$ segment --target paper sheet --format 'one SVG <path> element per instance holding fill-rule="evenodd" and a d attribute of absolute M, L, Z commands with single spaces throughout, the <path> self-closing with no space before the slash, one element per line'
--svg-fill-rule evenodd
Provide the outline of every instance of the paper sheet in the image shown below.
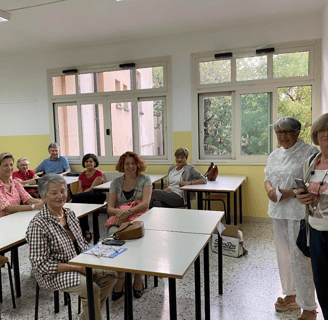
<path fill-rule="evenodd" d="M 277 204 L 279 202 L 282 196 L 281 192 L 279 190 L 277 186 L 276 190 L 277 200 Z"/>
<path fill-rule="evenodd" d="M 126 248 L 118 247 L 114 247 L 106 245 L 104 245 L 100 243 L 99 243 L 88 249 L 83 252 L 85 254 L 89 254 L 94 255 L 98 257 L 104 257 L 113 258 L 127 250 Z"/>

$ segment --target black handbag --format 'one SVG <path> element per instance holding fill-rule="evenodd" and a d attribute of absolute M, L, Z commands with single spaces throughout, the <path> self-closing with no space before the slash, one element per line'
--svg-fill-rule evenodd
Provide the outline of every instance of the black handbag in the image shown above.
<path fill-rule="evenodd" d="M 302 219 L 300 222 L 300 230 L 297 239 L 296 243 L 299 249 L 300 249 L 304 256 L 309 257 L 310 257 L 310 249 L 307 244 L 307 233 L 308 223 L 306 219 Z"/>

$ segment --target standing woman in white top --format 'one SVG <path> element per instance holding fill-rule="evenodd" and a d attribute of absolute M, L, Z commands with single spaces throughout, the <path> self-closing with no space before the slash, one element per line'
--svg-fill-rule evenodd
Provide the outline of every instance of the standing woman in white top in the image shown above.
<path fill-rule="evenodd" d="M 187 161 L 189 153 L 188 149 L 184 148 L 178 148 L 175 153 L 175 157 L 176 165 L 169 168 L 168 172 L 168 176 L 163 190 L 157 189 L 153 190 L 150 202 L 150 208 L 155 207 L 180 207 L 185 205 L 186 201 L 186 197 L 185 192 L 179 188 L 186 185 L 201 184 L 206 184 L 207 182 L 206 178 L 191 164 L 188 164 Z"/>
<path fill-rule="evenodd" d="M 306 204 L 306 210 L 309 214 L 310 234 L 310 255 L 313 271 L 313 275 L 319 303 L 325 320 L 328 320 L 328 113 L 320 116 L 313 124 L 311 132 L 311 137 L 314 144 L 320 146 L 321 152 L 313 159 L 306 159 L 304 166 L 304 179 L 308 184 L 308 194 L 300 194 L 305 190 L 301 189 L 296 194 L 298 199 L 302 204 Z"/>
<path fill-rule="evenodd" d="M 303 179 L 303 165 L 305 160 L 312 155 L 318 152 L 317 148 L 306 143 L 302 139 L 298 138 L 301 128 L 301 123 L 296 119 L 292 117 L 286 117 L 278 119 L 273 126 L 279 143 L 281 147 L 270 154 L 267 165 L 264 171 L 266 175 L 265 180 L 265 187 L 269 200 L 269 206 L 268 213 L 273 219 L 273 224 L 277 255 L 279 272 L 284 298 L 278 297 L 275 306 L 276 310 L 282 312 L 292 309 L 296 309 L 303 308 L 303 313 L 299 319 L 316 319 L 316 306 L 312 273 L 310 260 L 303 255 L 296 245 L 296 241 L 300 227 L 300 220 L 305 218 L 304 210 L 304 206 L 297 201 L 293 188 L 296 188 L 295 178 Z"/>

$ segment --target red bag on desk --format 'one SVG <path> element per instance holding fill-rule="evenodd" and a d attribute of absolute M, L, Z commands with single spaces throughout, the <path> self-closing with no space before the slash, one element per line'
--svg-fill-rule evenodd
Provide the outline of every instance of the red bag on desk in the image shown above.
<path fill-rule="evenodd" d="M 136 206 L 142 202 L 142 200 L 138 200 L 120 206 L 117 208 L 121 209 L 128 210 Z M 133 221 L 134 220 L 146 212 L 147 212 L 147 208 L 146 210 L 136 213 L 132 214 L 128 217 L 126 221 L 129 222 Z M 113 226 L 116 218 L 116 215 L 113 215 L 106 221 L 104 225 L 105 227 L 109 227 Z"/>
<path fill-rule="evenodd" d="M 210 181 L 215 181 L 217 177 L 218 173 L 218 169 L 216 165 L 215 166 L 213 162 L 212 161 L 207 171 L 204 176 Z"/>

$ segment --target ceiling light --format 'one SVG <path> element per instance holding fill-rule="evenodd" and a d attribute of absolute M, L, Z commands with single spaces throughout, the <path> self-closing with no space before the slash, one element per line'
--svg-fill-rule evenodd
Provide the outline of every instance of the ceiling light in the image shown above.
<path fill-rule="evenodd" d="M 7 12 L 0 10 L 0 22 L 4 22 L 10 20 L 11 18 L 11 14 Z"/>

